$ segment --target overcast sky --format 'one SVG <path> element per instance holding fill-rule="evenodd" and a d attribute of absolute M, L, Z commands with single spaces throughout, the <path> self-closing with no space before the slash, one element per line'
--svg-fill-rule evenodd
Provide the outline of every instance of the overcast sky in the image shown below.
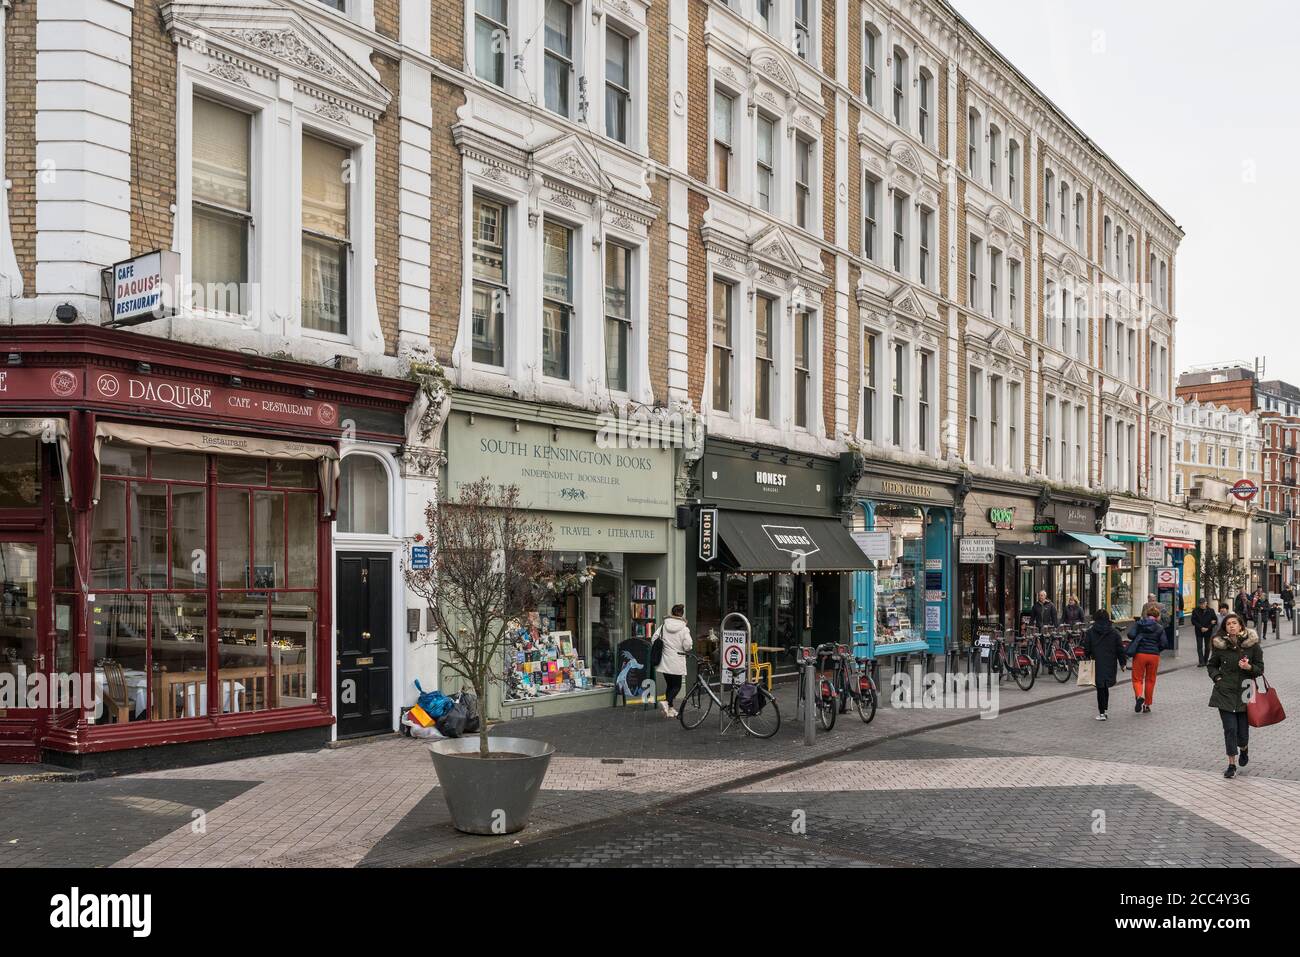
<path fill-rule="evenodd" d="M 1291 283 L 1300 275 L 1300 176 L 1300 88 L 1294 73 L 1300 66 L 1300 5 L 1293 0 L 1242 0 L 1228 5 L 1197 0 L 951 0 L 964 17 L 1032 81 L 1174 218 L 1186 234 L 1178 252 L 1176 276 L 1177 360 L 1179 371 L 1198 364 L 1265 357 L 1267 376 L 1300 384 L 1300 311 L 1292 297 Z"/>

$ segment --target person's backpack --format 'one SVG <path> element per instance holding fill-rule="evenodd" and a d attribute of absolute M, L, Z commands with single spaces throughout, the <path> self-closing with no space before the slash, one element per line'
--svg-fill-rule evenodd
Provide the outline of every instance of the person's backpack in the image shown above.
<path fill-rule="evenodd" d="M 740 685 L 736 695 L 736 707 L 739 714 L 747 716 L 756 716 L 763 708 L 765 703 L 757 685 L 751 682 L 745 682 Z"/>

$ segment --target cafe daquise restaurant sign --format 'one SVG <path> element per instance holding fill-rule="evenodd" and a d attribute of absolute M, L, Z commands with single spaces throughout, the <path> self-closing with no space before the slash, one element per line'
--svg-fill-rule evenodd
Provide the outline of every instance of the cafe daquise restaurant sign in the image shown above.
<path fill-rule="evenodd" d="M 673 495 L 674 460 L 672 448 L 602 448 L 597 442 L 597 432 L 484 414 L 452 411 L 447 427 L 447 489 L 453 501 L 464 484 L 487 477 L 496 483 L 518 485 L 522 505 L 549 514 L 556 551 L 585 549 L 620 552 L 659 552 L 667 549 L 667 518 L 674 514 Z M 580 521 L 572 513 L 584 513 Z"/>
<path fill-rule="evenodd" d="M 57 369 L 41 368 L 15 368 L 0 370 L 0 399 L 19 401 L 68 401 L 89 400 L 96 408 L 119 407 L 125 411 L 150 411 L 176 416 L 253 421 L 265 425 L 296 426 L 336 431 L 340 428 L 338 405 L 332 403 L 286 394 L 276 394 L 163 375 L 139 374 L 91 366 L 86 368 Z"/>

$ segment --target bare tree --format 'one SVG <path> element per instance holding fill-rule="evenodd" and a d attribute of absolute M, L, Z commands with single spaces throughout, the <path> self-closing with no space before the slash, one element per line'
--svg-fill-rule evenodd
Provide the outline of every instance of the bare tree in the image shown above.
<path fill-rule="evenodd" d="M 551 550 L 552 532 L 549 521 L 520 507 L 518 486 L 494 484 L 486 477 L 461 486 L 458 497 L 441 505 L 428 504 L 424 520 L 432 538 L 433 557 L 428 570 L 406 570 L 405 581 L 430 606 L 449 669 L 466 681 L 486 709 L 488 690 L 494 682 L 503 682 L 503 652 L 511 627 L 525 622 L 526 614 L 536 608 L 537 584 L 551 573 L 546 553 Z M 489 755 L 486 718 L 480 725 L 480 757 Z"/>
<path fill-rule="evenodd" d="M 1244 562 L 1240 559 L 1233 559 L 1220 551 L 1205 556 L 1200 569 L 1200 586 L 1202 594 L 1214 600 L 1231 602 L 1234 594 L 1244 586 L 1248 577 Z"/>

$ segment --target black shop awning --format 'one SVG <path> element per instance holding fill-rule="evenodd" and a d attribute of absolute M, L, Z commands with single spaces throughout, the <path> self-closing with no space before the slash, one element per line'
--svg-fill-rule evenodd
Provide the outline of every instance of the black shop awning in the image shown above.
<path fill-rule="evenodd" d="M 722 561 L 740 571 L 767 572 L 791 572 L 802 553 L 802 568 L 807 571 L 846 571 L 871 570 L 871 564 L 849 533 L 837 520 L 750 513 L 722 510 L 719 516 L 719 533 L 722 545 Z"/>
<path fill-rule="evenodd" d="M 1035 563 L 1086 562 L 1086 556 L 1032 543 L 996 541 L 995 546 L 996 553 L 1022 562 Z"/>

